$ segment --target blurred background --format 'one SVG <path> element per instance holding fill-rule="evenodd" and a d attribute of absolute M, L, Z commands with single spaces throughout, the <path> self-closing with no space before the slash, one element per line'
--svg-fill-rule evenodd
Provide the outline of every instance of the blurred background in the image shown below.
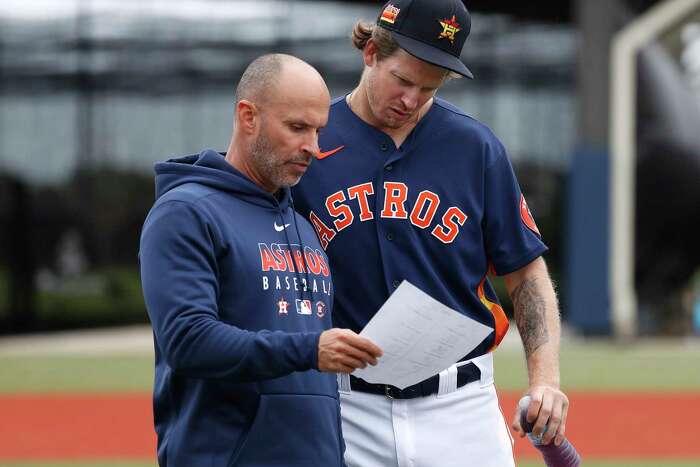
<path fill-rule="evenodd" d="M 357 82 L 361 68 L 360 55 L 351 47 L 347 36 L 356 19 L 374 19 L 381 2 L 178 0 L 3 0 L 0 13 L 0 332 L 9 333 L 146 322 L 136 265 L 139 230 L 153 199 L 152 165 L 156 161 L 206 148 L 226 149 L 231 130 L 233 93 L 242 70 L 253 58 L 270 51 L 285 51 L 307 60 L 322 72 L 334 96 L 350 91 Z M 506 1 L 468 1 L 474 24 L 462 57 L 476 73 L 476 80 L 453 80 L 439 93 L 491 127 L 507 147 L 532 210 L 552 251 L 546 256 L 559 287 L 564 318 L 571 331 L 585 335 L 638 334 L 687 335 L 700 332 L 699 314 L 693 325 L 693 307 L 698 308 L 700 251 L 697 235 L 700 213 L 700 15 L 692 6 L 667 21 L 633 53 L 635 78 L 625 88 L 637 87 L 633 101 L 622 112 L 633 117 L 632 161 L 617 174 L 612 166 L 617 157 L 612 147 L 611 88 L 625 79 L 610 66 L 614 36 L 665 2 L 628 0 L 538 2 L 536 8 Z M 632 178 L 625 189 L 634 197 L 625 210 L 613 213 L 617 176 Z M 621 219 L 624 241 L 614 240 L 614 219 Z M 615 313 L 630 315 L 616 328 Z M 616 277 L 615 264 L 625 270 Z"/>
<path fill-rule="evenodd" d="M 140 229 L 154 198 L 153 163 L 209 147 L 224 151 L 230 138 L 235 86 L 245 66 L 257 56 L 273 51 L 291 53 L 311 63 L 323 74 L 334 96 L 349 92 L 358 82 L 362 64 L 360 54 L 350 46 L 349 33 L 356 19 L 374 20 L 382 1 L 90 0 L 1 0 L 0 5 L 0 392 L 18 393 L 50 390 L 53 384 L 72 392 L 90 379 L 86 391 L 148 391 L 152 372 L 147 319 L 140 288 L 137 259 Z M 617 367 L 596 366 L 567 375 L 577 389 L 592 390 L 590 375 L 597 374 L 602 388 L 617 387 L 598 373 L 658 368 L 671 389 L 700 388 L 700 240 L 700 0 L 545 0 L 534 2 L 471 0 L 465 2 L 472 14 L 472 29 L 462 57 L 477 79 L 451 81 L 438 93 L 493 129 L 506 146 L 541 232 L 551 251 L 545 256 L 558 287 L 565 330 L 563 371 L 622 356 L 643 338 L 662 337 L 672 346 L 690 342 L 693 349 L 641 350 L 634 365 L 620 359 Z M 63 361 L 2 357 L 17 341 L 38 349 L 47 332 L 61 340 L 69 330 L 101 328 L 105 331 L 135 324 L 147 341 L 115 338 L 143 353 L 141 360 L 91 361 L 79 371 Z M 502 284 L 495 279 L 504 305 L 511 312 Z M 525 384 L 521 373 L 506 389 Z M 583 352 L 567 354 L 567 341 Z M 644 390 L 657 388 L 649 381 L 640 383 Z M 73 373 L 76 382 L 57 383 Z M 518 353 L 511 368 L 523 367 Z M 649 355 L 668 357 L 650 363 Z M 89 346 L 77 353 L 92 354 Z"/>

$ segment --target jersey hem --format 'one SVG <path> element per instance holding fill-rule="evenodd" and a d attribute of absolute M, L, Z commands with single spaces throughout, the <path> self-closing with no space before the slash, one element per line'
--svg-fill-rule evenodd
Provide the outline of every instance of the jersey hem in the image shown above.
<path fill-rule="evenodd" d="M 506 265 L 496 270 L 496 275 L 501 276 L 511 273 L 520 269 L 533 261 L 537 258 L 543 255 L 543 254 L 550 249 L 544 245 L 541 245 L 540 247 L 528 253 L 517 260 Z"/>

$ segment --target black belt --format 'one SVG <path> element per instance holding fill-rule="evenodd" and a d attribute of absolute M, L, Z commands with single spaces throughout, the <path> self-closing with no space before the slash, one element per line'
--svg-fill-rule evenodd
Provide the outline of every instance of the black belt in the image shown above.
<path fill-rule="evenodd" d="M 391 385 L 377 384 L 370 383 L 349 374 L 351 390 L 356 391 L 384 395 L 392 399 L 409 399 L 418 397 L 422 397 L 438 393 L 439 387 L 439 375 L 435 375 L 414 385 L 401 389 Z M 480 370 L 472 361 L 457 368 L 457 388 L 461 387 L 471 382 L 479 380 L 481 376 Z"/>

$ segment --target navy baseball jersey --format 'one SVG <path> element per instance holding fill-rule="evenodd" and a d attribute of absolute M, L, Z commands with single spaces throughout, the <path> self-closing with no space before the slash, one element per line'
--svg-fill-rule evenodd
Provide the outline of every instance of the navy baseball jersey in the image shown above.
<path fill-rule="evenodd" d="M 444 304 L 494 329 L 492 333 L 465 358 L 471 358 L 485 353 L 497 346 L 507 331 L 508 321 L 487 278 L 490 269 L 500 275 L 516 271 L 547 251 L 528 208 L 502 144 L 488 128 L 446 101 L 436 98 L 428 111 L 398 149 L 390 137 L 357 117 L 342 97 L 332 101 L 328 125 L 320 134 L 321 152 L 293 191 L 296 209 L 312 223 L 328 256 L 335 283 L 334 325 L 360 331 L 403 279 L 408 281 Z"/>

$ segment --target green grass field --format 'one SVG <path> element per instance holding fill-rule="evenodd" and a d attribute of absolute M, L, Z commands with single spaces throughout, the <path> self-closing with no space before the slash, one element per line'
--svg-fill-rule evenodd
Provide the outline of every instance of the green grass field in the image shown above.
<path fill-rule="evenodd" d="M 700 346 L 699 342 L 657 341 L 641 343 L 630 346 L 620 346 L 604 341 L 577 341 L 571 343 L 563 342 L 561 360 L 563 388 L 574 391 L 591 391 L 628 390 L 662 392 L 667 391 L 700 391 Z M 59 356 L 13 356 L 0 353 L 0 394 L 65 392 L 101 393 L 122 392 L 146 392 L 151 390 L 153 376 L 153 356 L 149 354 L 132 356 Z M 515 391 L 524 390 L 526 383 L 526 375 L 522 353 L 518 346 L 505 346 L 496 352 L 496 379 L 499 389 Z M 700 467 L 700 460 L 677 462 L 660 459 L 633 459 L 621 461 L 601 459 L 587 460 L 584 465 L 590 467 Z M 132 460 L 118 462 L 42 462 L 0 463 L 0 467 L 155 467 L 154 463 Z M 518 467 L 542 467 L 542 462 L 519 462 Z"/>
<path fill-rule="evenodd" d="M 563 388 L 571 390 L 627 390 L 650 391 L 700 390 L 700 343 L 685 344 L 681 342 L 653 342 L 624 347 L 601 341 L 564 344 L 561 356 L 561 376 Z M 153 379 L 153 355 L 125 356 L 9 356 L 0 354 L 0 393 L 150 391 Z M 517 348 L 502 348 L 495 352 L 496 383 L 500 390 L 523 390 L 526 385 L 526 372 L 522 351 Z"/>

